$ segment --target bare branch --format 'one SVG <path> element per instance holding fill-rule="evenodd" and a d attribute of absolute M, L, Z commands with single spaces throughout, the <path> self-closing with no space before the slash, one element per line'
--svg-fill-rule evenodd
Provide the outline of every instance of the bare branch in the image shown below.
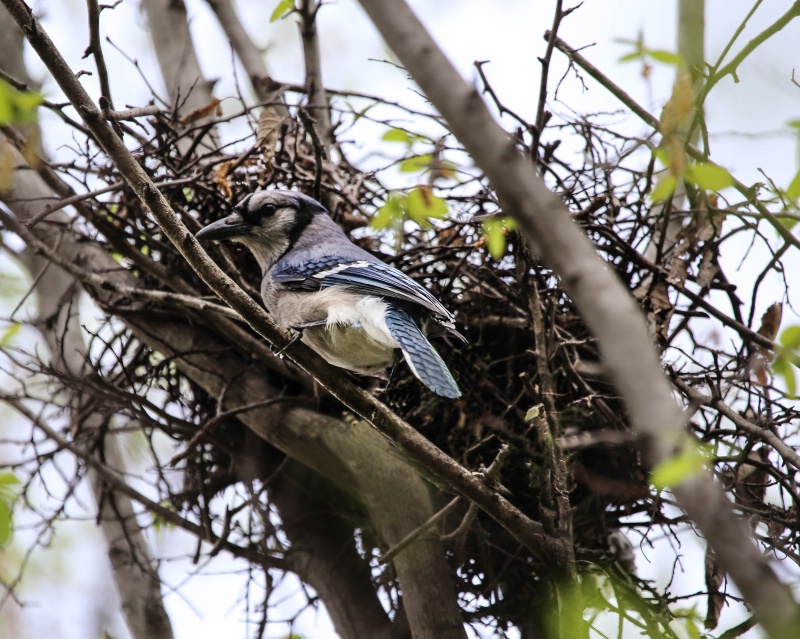
<path fill-rule="evenodd" d="M 110 108 L 113 109 L 113 104 L 108 76 L 108 72 L 103 54 L 101 42 L 99 21 L 100 19 L 100 10 L 97 0 L 86 0 L 87 4 L 89 28 L 90 40 L 89 46 L 84 54 L 84 58 L 93 55 L 97 67 L 99 83 L 100 83 L 101 94 L 108 102 Z"/>

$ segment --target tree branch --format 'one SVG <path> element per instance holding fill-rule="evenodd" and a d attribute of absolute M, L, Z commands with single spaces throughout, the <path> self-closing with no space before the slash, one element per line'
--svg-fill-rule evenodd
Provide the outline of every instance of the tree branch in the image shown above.
<path fill-rule="evenodd" d="M 713 408 L 719 413 L 729 419 L 736 427 L 761 440 L 773 448 L 788 465 L 800 470 L 800 457 L 793 448 L 788 445 L 769 428 L 761 427 L 743 417 L 720 398 L 706 395 L 689 386 L 677 376 L 673 376 L 673 382 L 680 391 L 692 402 L 696 404 Z"/>
<path fill-rule="evenodd" d="M 397 619 L 393 622 L 388 618 L 373 587 L 368 563 L 359 556 L 355 547 L 353 525 L 348 523 L 343 515 L 331 511 L 331 506 L 316 498 L 312 487 L 320 482 L 320 478 L 296 462 L 290 462 L 272 484 L 269 489 L 270 502 L 278 509 L 284 531 L 291 543 L 287 558 L 294 572 L 315 589 L 324 602 L 339 635 L 347 639 L 373 638 L 378 639 L 390 639 L 394 623 L 404 623 Z"/>
<path fill-rule="evenodd" d="M 108 72 L 102 51 L 99 21 L 100 11 L 97 0 L 86 0 L 87 5 L 90 40 L 89 46 L 84 54 L 84 58 L 89 55 L 93 55 L 98 73 L 98 78 L 102 95 L 108 102 L 109 108 L 113 110 L 113 104 L 108 76 Z"/>
<path fill-rule="evenodd" d="M 684 417 L 672 397 L 670 385 L 661 368 L 639 309 L 610 269 L 598 257 L 592 244 L 572 221 L 569 212 L 536 174 L 534 166 L 524 159 L 507 133 L 495 122 L 476 90 L 465 83 L 406 3 L 401 0 L 359 0 L 369 16 L 403 64 L 492 183 L 505 210 L 513 214 L 526 238 L 559 277 L 599 342 L 603 362 L 626 405 L 633 429 L 642 435 L 646 459 L 652 466 L 673 456 L 677 443 L 685 438 Z M 700 529 L 766 629 L 775 637 L 785 637 L 798 630 L 797 608 L 789 590 L 780 581 L 756 547 L 743 523 L 736 517 L 720 486 L 706 472 L 673 488 L 678 502 Z"/>

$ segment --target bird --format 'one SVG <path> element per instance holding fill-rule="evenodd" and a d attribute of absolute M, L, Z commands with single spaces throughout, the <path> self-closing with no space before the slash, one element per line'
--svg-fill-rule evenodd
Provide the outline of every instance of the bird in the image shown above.
<path fill-rule="evenodd" d="M 398 348 L 413 374 L 436 395 L 452 399 L 460 398 L 461 392 L 452 374 L 427 337 L 449 333 L 465 341 L 455 328 L 455 317 L 432 294 L 412 278 L 354 244 L 328 214 L 327 209 L 314 199 L 297 191 L 270 189 L 250 193 L 234 206 L 231 214 L 202 228 L 194 235 L 200 241 L 227 240 L 241 243 L 252 252 L 262 271 L 261 294 L 264 305 L 279 324 L 295 331 L 295 335 L 332 365 L 365 375 L 379 374 L 394 364 Z"/>

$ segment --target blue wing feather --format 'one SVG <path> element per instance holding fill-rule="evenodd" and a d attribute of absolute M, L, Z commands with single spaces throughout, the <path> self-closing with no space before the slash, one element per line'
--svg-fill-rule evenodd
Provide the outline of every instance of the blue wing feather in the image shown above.
<path fill-rule="evenodd" d="M 331 255 L 319 257 L 301 264 L 279 263 L 272 271 L 273 281 L 290 289 L 313 291 L 335 286 L 345 286 L 354 291 L 367 295 L 392 298 L 422 306 L 439 315 L 449 322 L 454 320 L 452 314 L 434 297 L 423 287 L 414 280 L 396 268 L 378 261 L 366 260 L 356 260 Z"/>
<path fill-rule="evenodd" d="M 398 344 L 405 358 L 413 372 L 427 387 L 440 396 L 454 399 L 462 396 L 459 388 L 447 366 L 433 347 L 425 337 L 409 314 L 399 308 L 389 308 L 386 312 L 386 324 L 392 336 Z"/>

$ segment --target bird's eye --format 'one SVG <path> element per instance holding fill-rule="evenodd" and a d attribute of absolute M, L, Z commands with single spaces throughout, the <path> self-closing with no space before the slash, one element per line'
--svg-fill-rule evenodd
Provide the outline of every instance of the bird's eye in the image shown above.
<path fill-rule="evenodd" d="M 275 214 L 276 210 L 275 206 L 270 204 L 263 207 L 260 212 L 262 217 L 265 218 L 271 217 Z"/>

